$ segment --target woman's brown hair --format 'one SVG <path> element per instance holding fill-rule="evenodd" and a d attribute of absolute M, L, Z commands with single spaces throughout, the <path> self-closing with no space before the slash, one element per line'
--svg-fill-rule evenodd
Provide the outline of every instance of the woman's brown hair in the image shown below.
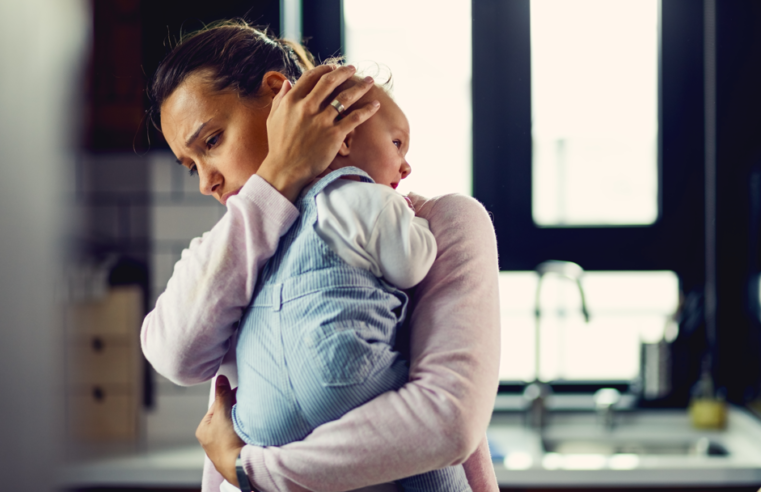
<path fill-rule="evenodd" d="M 264 74 L 269 71 L 282 72 L 293 84 L 307 70 L 314 67 L 313 57 L 301 45 L 271 36 L 264 30 L 258 29 L 241 20 L 228 20 L 215 23 L 182 39 L 160 64 L 153 78 L 149 91 L 150 105 L 149 116 L 154 126 L 160 129 L 160 108 L 163 103 L 187 77 L 201 70 L 207 71 L 209 80 L 216 91 L 233 90 L 243 97 L 249 97 L 257 93 L 260 88 Z"/>

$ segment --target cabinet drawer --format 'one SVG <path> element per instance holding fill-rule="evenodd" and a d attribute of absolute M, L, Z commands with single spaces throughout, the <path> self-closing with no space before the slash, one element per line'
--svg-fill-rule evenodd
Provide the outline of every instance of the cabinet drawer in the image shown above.
<path fill-rule="evenodd" d="M 104 299 L 93 302 L 78 303 L 71 306 L 68 313 L 67 322 L 67 330 L 70 337 L 75 337 L 83 335 L 134 335 L 139 332 L 142 321 L 142 295 L 140 287 L 136 286 L 113 287 Z"/>
<path fill-rule="evenodd" d="M 80 388 L 70 392 L 67 401 L 67 417 L 69 437 L 88 440 L 133 439 L 137 437 L 137 407 L 137 396 L 128 388 L 110 385 L 93 385 L 86 389 Z"/>
<path fill-rule="evenodd" d="M 67 352 L 67 381 L 70 385 L 93 384 L 101 385 L 118 384 L 137 384 L 139 376 L 138 364 L 139 358 L 137 346 L 137 340 L 132 341 L 123 337 L 111 337 L 94 335 L 89 337 L 82 337 L 69 344 Z"/>

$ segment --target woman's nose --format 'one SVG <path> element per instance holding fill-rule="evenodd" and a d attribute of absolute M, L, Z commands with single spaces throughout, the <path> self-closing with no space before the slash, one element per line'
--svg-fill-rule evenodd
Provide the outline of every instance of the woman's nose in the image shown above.
<path fill-rule="evenodd" d="M 202 194 L 207 195 L 211 195 L 222 185 L 222 177 L 219 173 L 212 169 L 208 169 L 204 167 L 198 167 L 199 183 L 199 189 Z"/>
<path fill-rule="evenodd" d="M 402 179 L 405 179 L 411 172 L 411 167 L 406 160 L 405 160 L 402 165 L 400 171 L 401 171 Z"/>

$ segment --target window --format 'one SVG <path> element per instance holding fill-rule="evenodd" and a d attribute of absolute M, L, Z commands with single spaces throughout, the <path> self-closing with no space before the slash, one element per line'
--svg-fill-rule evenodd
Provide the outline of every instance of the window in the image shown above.
<path fill-rule="evenodd" d="M 534 267 L 547 260 L 568 260 L 579 264 L 588 272 L 584 279 L 592 322 L 584 323 L 573 283 L 561 281 L 543 286 L 542 299 L 540 376 L 547 380 L 629 380 L 637 373 L 639 341 L 662 337 L 680 291 L 687 292 L 704 283 L 703 108 L 702 12 L 684 1 L 524 0 L 482 0 L 473 3 L 473 193 L 492 214 L 499 247 L 504 345 L 501 373 L 502 380 L 529 380 L 534 378 Z M 629 78 L 639 87 L 612 92 L 608 86 L 628 83 Z M 611 12 L 615 8 L 629 9 L 623 13 Z M 615 66 L 624 57 L 628 63 Z"/>
<path fill-rule="evenodd" d="M 413 191 L 426 197 L 456 192 L 471 195 L 471 59 L 470 0 L 449 0 L 444 8 L 436 0 L 420 0 L 413 2 L 398 0 L 343 0 L 345 48 L 347 61 L 376 76 L 381 82 L 390 69 L 393 79 L 393 96 L 408 118 L 411 128 L 411 145 L 407 158 L 412 168 L 412 174 L 400 184 L 399 192 Z"/>
<path fill-rule="evenodd" d="M 532 162 L 532 209 L 534 222 L 543 226 L 653 224 L 658 213 L 657 117 L 658 101 L 658 0 L 531 0 L 531 92 L 533 157 Z"/>
<path fill-rule="evenodd" d="M 639 345 L 641 341 L 652 342 L 665 338 L 671 340 L 677 333 L 673 318 L 679 299 L 678 279 L 672 271 L 609 272 L 586 272 L 582 280 L 590 321 L 586 323 L 582 314 L 580 297 L 577 286 L 573 282 L 549 275 L 543 281 L 540 299 L 540 378 L 545 381 L 556 380 L 632 380 L 639 371 Z M 501 381 L 532 381 L 535 376 L 535 312 L 537 276 L 534 272 L 501 272 L 500 277 L 500 299 L 502 327 L 500 377 Z"/>

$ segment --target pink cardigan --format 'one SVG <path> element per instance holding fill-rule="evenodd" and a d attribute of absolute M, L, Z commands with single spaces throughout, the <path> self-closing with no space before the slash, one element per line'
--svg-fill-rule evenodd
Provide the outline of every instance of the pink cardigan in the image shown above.
<path fill-rule="evenodd" d="M 316 430 L 304 440 L 279 447 L 245 446 L 241 455 L 255 488 L 268 491 L 342 491 L 390 481 L 463 462 L 473 491 L 498 491 L 485 436 L 496 396 L 500 342 L 496 241 L 489 216 L 479 203 L 466 196 L 450 195 L 428 200 L 411 194 L 418 215 L 428 219 L 439 249 L 435 265 L 416 291 L 412 313 L 410 381 L 398 391 L 388 392 Z M 224 361 L 229 375 L 230 348 L 237 323 L 250 300 L 260 267 L 274 254 L 280 238 L 299 215 L 295 206 L 255 174 L 236 196 L 227 201 L 228 212 L 211 231 L 198 238 L 184 251 L 165 290 L 143 323 L 141 338 L 144 354 L 160 374 L 181 385 L 196 384 L 213 378 Z M 216 492 L 222 479 L 207 458 L 202 490 Z"/>

